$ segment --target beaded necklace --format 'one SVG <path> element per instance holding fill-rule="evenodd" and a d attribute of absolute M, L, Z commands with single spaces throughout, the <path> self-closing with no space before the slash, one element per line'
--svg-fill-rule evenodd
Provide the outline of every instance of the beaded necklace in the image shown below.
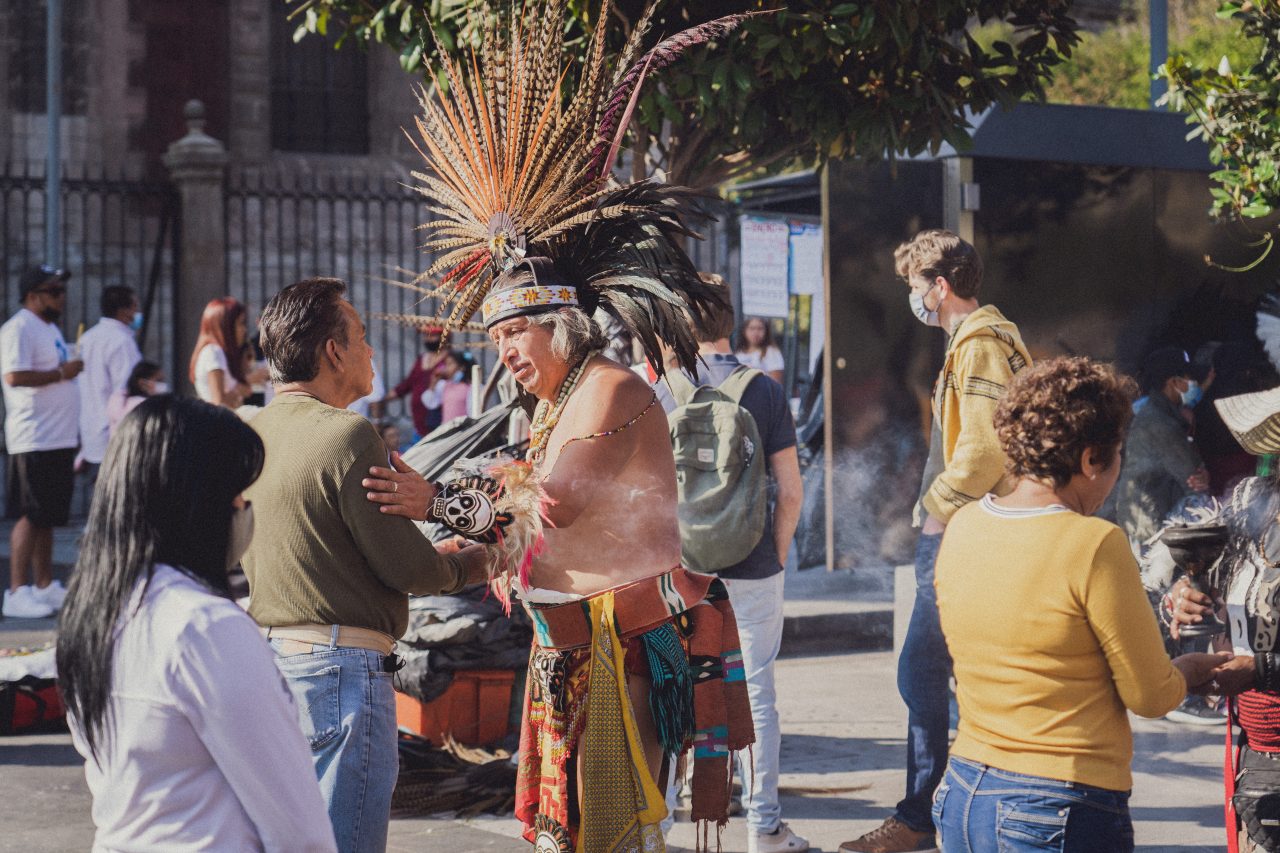
<path fill-rule="evenodd" d="M 565 378 L 554 401 L 540 400 L 537 405 L 531 422 L 530 441 L 526 461 L 536 469 L 545 455 L 551 434 L 558 423 L 570 397 L 580 382 L 587 363 L 596 353 L 592 351 L 578 363 Z"/>

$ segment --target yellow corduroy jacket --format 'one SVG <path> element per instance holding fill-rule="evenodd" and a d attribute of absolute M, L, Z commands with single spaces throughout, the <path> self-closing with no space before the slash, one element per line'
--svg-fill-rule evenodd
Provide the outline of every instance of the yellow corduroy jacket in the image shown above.
<path fill-rule="evenodd" d="M 993 420 L 997 405 L 1011 377 L 1032 362 L 1016 326 L 991 305 L 980 307 L 961 322 L 948 343 L 945 362 L 934 389 L 933 414 L 941 433 L 944 468 L 921 497 L 922 508 L 946 523 L 958 509 L 990 492 L 1003 496 L 1013 487 L 1006 469 L 1007 461 L 996 436 Z"/>

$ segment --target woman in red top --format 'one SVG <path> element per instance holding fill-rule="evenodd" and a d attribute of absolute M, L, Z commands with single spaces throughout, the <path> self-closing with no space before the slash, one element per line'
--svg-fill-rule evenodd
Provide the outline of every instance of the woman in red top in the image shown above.
<path fill-rule="evenodd" d="M 424 352 L 415 362 L 408 376 L 395 386 L 383 402 L 405 397 L 408 401 L 415 431 L 414 441 L 426 435 L 442 423 L 442 413 L 440 407 L 428 408 L 421 397 L 434 386 L 446 353 L 441 351 L 442 330 L 438 327 L 426 327 L 422 329 Z"/>

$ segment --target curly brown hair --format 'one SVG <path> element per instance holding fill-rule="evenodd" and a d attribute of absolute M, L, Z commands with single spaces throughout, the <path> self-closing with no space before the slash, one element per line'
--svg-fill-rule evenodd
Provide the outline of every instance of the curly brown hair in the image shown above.
<path fill-rule="evenodd" d="M 1082 357 L 1063 357 L 1042 362 L 1016 375 L 996 411 L 994 420 L 997 436 L 1009 461 L 1009 469 L 1014 475 L 1052 483 L 1056 489 L 1066 485 L 1081 469 L 1083 452 L 1094 447 L 1110 465 L 1133 417 L 1132 405 L 1138 390 L 1132 379 L 1116 372 L 1112 366 Z"/>

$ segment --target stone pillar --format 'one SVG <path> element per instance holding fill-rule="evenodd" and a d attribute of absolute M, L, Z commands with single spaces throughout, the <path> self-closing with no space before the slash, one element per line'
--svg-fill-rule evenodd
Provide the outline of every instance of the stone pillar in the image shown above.
<path fill-rule="evenodd" d="M 170 145 L 163 159 L 178 190 L 181 204 L 180 261 L 179 287 L 174 299 L 174 364 L 170 371 L 175 386 L 191 391 L 187 365 L 198 335 L 200 317 L 206 305 L 211 299 L 226 295 L 225 261 L 226 255 L 224 181 L 228 155 L 222 143 L 205 133 L 204 105 L 194 99 L 187 103 L 184 110 L 188 131 L 186 135 Z"/>

